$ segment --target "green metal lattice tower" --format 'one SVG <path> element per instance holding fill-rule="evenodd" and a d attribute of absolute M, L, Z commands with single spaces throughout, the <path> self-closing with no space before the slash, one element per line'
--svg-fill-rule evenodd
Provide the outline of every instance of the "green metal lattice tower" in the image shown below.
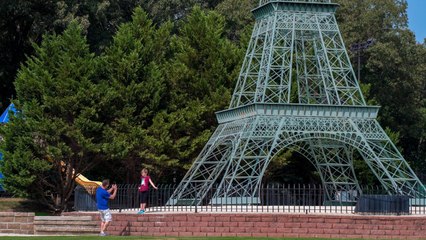
<path fill-rule="evenodd" d="M 379 106 L 367 106 L 353 70 L 334 15 L 338 5 L 328 0 L 261 0 L 258 7 L 253 11 L 256 21 L 251 38 L 229 109 L 215 113 L 220 124 L 169 200 L 168 204 L 200 204 L 215 183 L 219 186 L 208 200 L 212 203 L 221 203 L 246 204 L 259 202 L 259 189 L 263 175 L 273 157 L 284 149 L 292 149 L 304 155 L 316 168 L 319 173 L 326 192 L 327 200 L 335 200 L 342 193 L 361 193 L 353 167 L 354 152 L 358 152 L 389 194 L 401 194 L 413 197 L 418 197 L 423 186 L 417 177 L 376 120 Z M 345 198 L 355 201 L 357 194 Z"/>

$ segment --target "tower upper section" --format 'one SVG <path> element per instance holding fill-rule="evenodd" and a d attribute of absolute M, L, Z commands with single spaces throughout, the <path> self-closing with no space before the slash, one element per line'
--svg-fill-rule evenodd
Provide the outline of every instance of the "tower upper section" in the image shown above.
<path fill-rule="evenodd" d="M 285 104 L 294 103 L 307 104 L 365 106 L 365 101 L 362 94 L 341 36 L 335 16 L 335 12 L 338 6 L 330 0 L 260 0 L 259 7 L 253 10 L 256 21 L 234 93 L 231 101 L 230 108 L 238 107 L 258 103 L 268 103 Z"/>

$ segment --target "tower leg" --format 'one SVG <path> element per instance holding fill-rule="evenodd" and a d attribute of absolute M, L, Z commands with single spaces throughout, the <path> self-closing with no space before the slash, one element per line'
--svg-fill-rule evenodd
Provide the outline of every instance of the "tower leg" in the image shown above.
<path fill-rule="evenodd" d="M 355 173 L 353 166 L 353 148 L 343 143 L 331 140 L 317 139 L 319 140 L 309 140 L 309 148 L 311 151 L 314 158 L 314 163 L 319 173 L 326 192 L 326 201 L 352 202 L 356 201 L 361 191 Z"/>
<path fill-rule="evenodd" d="M 230 162 L 218 189 L 212 199 L 211 203 L 216 204 L 253 204 L 260 203 L 259 192 L 258 192 L 262 177 L 270 158 L 276 142 L 275 138 L 278 130 L 283 122 L 278 119 L 275 121 L 271 121 L 261 118 L 253 118 L 251 131 L 242 136 L 241 140 L 236 147 L 236 150 L 230 159 Z"/>
<path fill-rule="evenodd" d="M 350 120 L 358 134 L 357 140 L 364 142 L 363 149 L 360 153 L 378 179 L 389 194 L 399 194 L 412 197 L 423 197 L 424 187 L 414 172 L 389 138 L 376 119 L 367 119 L 365 120 Z"/>
<path fill-rule="evenodd" d="M 206 145 L 172 195 L 167 203 L 169 205 L 199 205 L 204 200 L 207 195 L 208 191 L 212 189 L 213 185 L 223 177 L 224 169 L 226 169 L 229 164 L 229 160 L 235 153 L 236 146 L 238 146 L 242 135 L 246 132 L 249 126 L 250 128 L 249 121 L 240 121 L 221 125 L 220 125 L 211 137 Z"/>

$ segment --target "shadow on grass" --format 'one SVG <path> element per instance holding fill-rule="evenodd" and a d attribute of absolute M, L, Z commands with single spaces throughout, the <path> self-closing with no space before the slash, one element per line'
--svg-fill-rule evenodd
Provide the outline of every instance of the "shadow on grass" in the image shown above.
<path fill-rule="evenodd" d="M 36 217 L 37 216 L 48 216 L 52 215 L 52 213 L 47 211 L 44 207 L 35 201 L 29 200 L 30 199 L 16 198 L 0 198 L 0 212 L 35 212 Z"/>

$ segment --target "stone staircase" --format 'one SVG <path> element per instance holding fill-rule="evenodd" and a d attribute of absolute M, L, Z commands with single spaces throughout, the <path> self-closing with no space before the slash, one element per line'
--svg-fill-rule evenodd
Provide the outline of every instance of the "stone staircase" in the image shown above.
<path fill-rule="evenodd" d="M 34 220 L 34 234 L 37 235 L 99 235 L 99 223 L 93 220 L 91 216 L 36 216 Z"/>

